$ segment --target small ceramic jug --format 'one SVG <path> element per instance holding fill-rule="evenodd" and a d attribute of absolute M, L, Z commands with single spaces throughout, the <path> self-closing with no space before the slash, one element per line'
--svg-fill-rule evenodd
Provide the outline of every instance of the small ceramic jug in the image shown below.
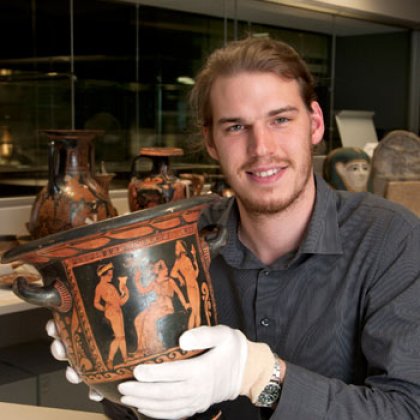
<path fill-rule="evenodd" d="M 183 156 L 183 150 L 179 148 L 167 147 L 148 147 L 140 149 L 139 155 L 135 157 L 132 163 L 131 178 L 128 188 L 128 195 L 129 207 L 131 211 L 154 207 L 158 205 L 181 199 L 186 198 L 186 186 L 181 180 L 172 174 L 169 167 L 169 158 L 173 156 Z M 145 176 L 139 176 L 137 170 L 137 161 L 142 158 L 148 158 L 152 160 L 152 167 L 150 172 Z"/>

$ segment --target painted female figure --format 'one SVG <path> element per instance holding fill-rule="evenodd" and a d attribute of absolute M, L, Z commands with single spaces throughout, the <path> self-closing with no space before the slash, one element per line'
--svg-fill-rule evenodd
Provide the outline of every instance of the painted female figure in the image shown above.
<path fill-rule="evenodd" d="M 134 325 L 136 330 L 138 339 L 137 348 L 137 353 L 144 357 L 153 354 L 157 354 L 165 350 L 165 346 L 159 335 L 158 324 L 159 320 L 166 316 L 174 313 L 173 298 L 175 293 L 186 311 L 190 306 L 186 301 L 181 291 L 173 279 L 168 276 L 168 268 L 164 260 L 161 259 L 152 264 L 150 273 L 153 277 L 149 284 L 145 286 L 142 282 L 142 274 L 139 269 L 135 276 L 135 284 L 138 290 L 142 294 L 151 294 L 151 300 L 147 307 L 137 315 L 134 321 Z"/>

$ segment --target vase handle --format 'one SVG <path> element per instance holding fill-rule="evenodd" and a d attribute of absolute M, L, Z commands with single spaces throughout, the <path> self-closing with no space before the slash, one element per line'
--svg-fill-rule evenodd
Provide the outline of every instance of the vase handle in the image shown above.
<path fill-rule="evenodd" d="M 52 196 L 59 190 L 57 186 L 56 185 L 56 150 L 54 141 L 51 141 L 49 145 L 48 164 L 49 171 L 48 172 L 48 194 Z"/>
<path fill-rule="evenodd" d="M 219 224 L 207 225 L 201 232 L 201 235 L 203 235 L 205 240 L 208 245 L 210 251 L 210 255 L 211 259 L 215 257 L 223 246 L 225 246 L 227 239 L 227 228 L 224 226 Z"/>
<path fill-rule="evenodd" d="M 67 312 L 71 307 L 72 298 L 69 292 L 62 282 L 58 280 L 53 282 L 50 286 L 40 286 L 29 284 L 27 280 L 24 277 L 20 276 L 13 282 L 13 291 L 18 297 L 27 302 L 35 305 L 44 307 L 61 312 Z"/>

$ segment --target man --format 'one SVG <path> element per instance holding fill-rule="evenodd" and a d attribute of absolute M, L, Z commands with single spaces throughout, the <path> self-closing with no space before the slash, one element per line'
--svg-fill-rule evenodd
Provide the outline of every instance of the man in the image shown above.
<path fill-rule="evenodd" d="M 201 226 L 220 221 L 228 227 L 228 243 L 210 265 L 220 325 L 193 329 L 181 335 L 180 344 L 183 349 L 210 349 L 195 358 L 158 365 L 139 366 L 134 370 L 135 380 L 121 384 L 122 402 L 138 408 L 141 413 L 154 418 L 177 419 L 203 412 L 218 402 L 224 419 L 316 420 L 321 419 L 420 419 L 420 229 L 419 219 L 399 206 L 368 194 L 332 191 L 322 179 L 312 174 L 311 148 L 321 141 L 324 129 L 322 112 L 315 98 L 312 78 L 306 66 L 292 48 L 278 41 L 250 38 L 229 44 L 211 55 L 197 78 L 192 94 L 192 100 L 209 154 L 218 161 L 236 196 L 213 206 L 201 217 Z"/>

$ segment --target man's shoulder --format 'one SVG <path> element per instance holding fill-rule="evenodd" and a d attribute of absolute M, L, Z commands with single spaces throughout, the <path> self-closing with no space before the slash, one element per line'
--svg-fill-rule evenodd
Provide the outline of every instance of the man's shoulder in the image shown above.
<path fill-rule="evenodd" d="M 216 224 L 225 224 L 234 203 L 234 197 L 224 198 L 221 197 L 211 202 L 203 211 L 202 211 L 199 222 L 201 226 Z"/>
<path fill-rule="evenodd" d="M 420 225 L 420 218 L 403 206 L 399 204 L 374 194 L 367 192 L 357 193 L 353 193 L 345 191 L 336 191 L 338 219 L 342 221 L 353 217 L 358 218 L 362 221 L 369 222 L 379 221 L 389 223 L 396 223 L 409 228 L 413 228 Z"/>

